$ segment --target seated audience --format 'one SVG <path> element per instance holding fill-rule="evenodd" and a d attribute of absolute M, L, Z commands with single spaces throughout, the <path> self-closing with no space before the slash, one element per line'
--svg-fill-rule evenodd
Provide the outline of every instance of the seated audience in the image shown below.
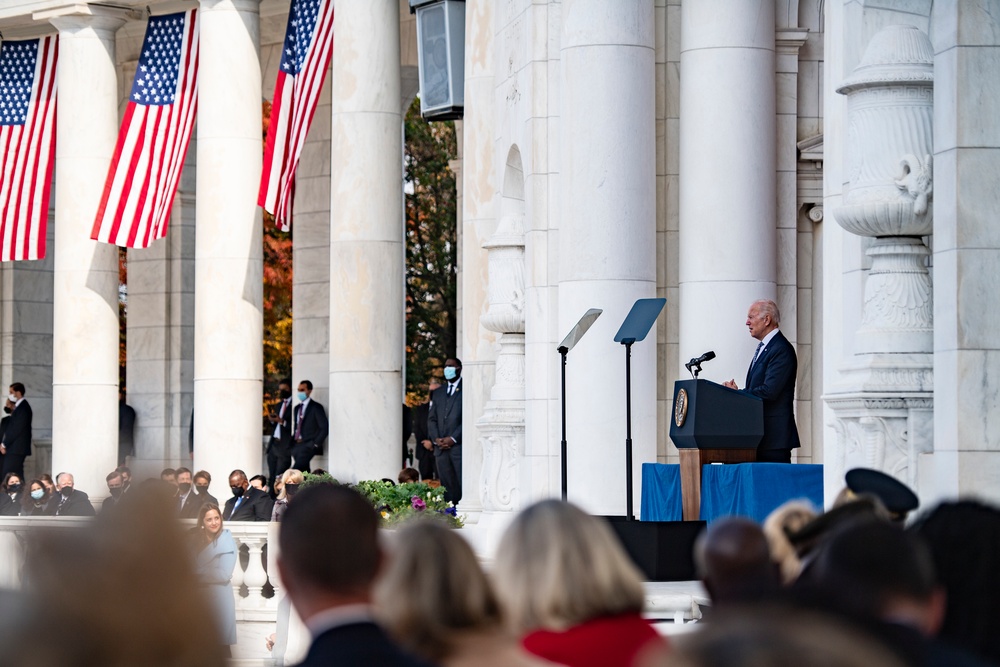
<path fill-rule="evenodd" d="M 116 468 L 116 472 L 121 473 L 123 482 L 123 493 L 126 493 L 129 489 L 131 485 L 131 481 L 132 477 L 130 468 L 125 465 L 121 465 Z"/>
<path fill-rule="evenodd" d="M 49 494 L 45 486 L 40 479 L 33 479 L 28 485 L 28 492 L 23 495 L 21 514 L 23 516 L 39 516 L 45 514 L 45 508 L 50 498 Z"/>
<path fill-rule="evenodd" d="M 1000 635 L 997 631 L 997 621 L 1000 616 L 1000 511 L 995 507 L 972 500 L 943 503 L 928 514 L 918 519 L 911 528 L 928 546 L 936 572 L 936 581 L 946 592 L 946 608 L 939 634 L 941 640 L 962 648 L 996 664 L 1000 664 Z"/>
<path fill-rule="evenodd" d="M 606 523 L 565 502 L 546 500 L 529 507 L 516 516 L 502 538 L 497 552 L 494 571 L 496 588 L 512 629 L 523 636 L 522 643 L 527 650 L 550 661 L 574 667 L 608 667 L 629 666 L 667 651 L 666 642 L 641 615 L 645 597 L 641 574 L 624 551 Z"/>
<path fill-rule="evenodd" d="M 0 484 L 0 516 L 16 516 L 20 514 L 24 494 L 23 489 L 23 478 L 17 472 L 8 472 L 4 478 L 2 484 Z"/>
<path fill-rule="evenodd" d="M 56 475 L 56 494 L 52 496 L 45 509 L 45 514 L 56 516 L 95 516 L 96 512 L 86 493 L 74 488 L 74 479 L 71 474 L 63 472 Z"/>
<path fill-rule="evenodd" d="M 251 487 L 245 473 L 241 470 L 234 470 L 229 477 L 229 483 L 233 497 L 226 501 L 222 519 L 228 521 L 270 521 L 274 502 L 264 491 Z"/>
<path fill-rule="evenodd" d="M 855 468 L 848 471 L 845 475 L 846 490 L 841 492 L 843 499 L 850 500 L 863 495 L 870 495 L 878 498 L 888 513 L 891 521 L 902 523 L 906 521 L 908 514 L 919 507 L 919 500 L 915 493 L 906 485 L 894 477 L 878 470 L 863 468 Z"/>
<path fill-rule="evenodd" d="M 109 497 L 103 500 L 101 510 L 102 514 L 115 508 L 122 500 L 124 496 L 124 481 L 122 473 L 116 469 L 106 476 L 106 481 L 109 493 Z"/>
<path fill-rule="evenodd" d="M 761 528 L 754 521 L 730 516 L 711 523 L 698 539 L 695 546 L 695 560 L 704 585 L 711 598 L 713 609 L 735 603 L 752 603 L 774 599 L 780 588 L 778 567 L 772 559 L 767 540 Z"/>
<path fill-rule="evenodd" d="M 211 482 L 211 475 L 206 471 L 203 470 L 196 472 L 193 478 L 195 491 L 202 500 L 202 504 L 208 502 L 222 506 L 215 497 L 210 494 L 209 489 Z"/>
<path fill-rule="evenodd" d="M 446 667 L 512 667 L 548 664 L 529 656 L 505 630 L 496 596 L 468 543 L 455 531 L 438 521 L 422 520 L 412 522 L 401 529 L 395 537 L 385 574 L 378 581 L 375 591 L 376 613 L 392 637 L 406 649 L 427 660 Z"/>
<path fill-rule="evenodd" d="M 56 491 L 54 479 L 48 474 L 46 473 L 39 476 L 39 479 L 43 484 L 47 490 L 50 497 Z"/>
<path fill-rule="evenodd" d="M 176 470 L 172 468 L 166 468 L 161 471 L 160 476 L 161 480 L 170 484 L 176 488 L 177 484 Z"/>
<path fill-rule="evenodd" d="M 400 471 L 398 475 L 398 484 L 412 483 L 420 482 L 420 477 L 419 473 L 415 468 L 407 467 Z"/>
<path fill-rule="evenodd" d="M 287 469 L 280 477 L 276 485 L 280 489 L 272 511 L 271 521 L 280 522 L 281 517 L 287 508 L 290 501 L 297 493 L 300 486 L 304 480 L 303 474 L 299 471 L 294 469 Z"/>
<path fill-rule="evenodd" d="M 280 550 L 277 561 L 280 577 L 288 597 L 312 635 L 312 644 L 300 667 L 324 667 L 328 665 L 343 667 L 368 667 L 378 665 L 405 667 L 419 667 L 426 663 L 404 653 L 372 619 L 372 587 L 383 563 L 383 554 L 379 542 L 379 517 L 369 502 L 357 492 L 342 486 L 318 485 L 304 490 L 283 515 L 279 537 Z"/>
<path fill-rule="evenodd" d="M 192 472 L 186 467 L 176 469 L 177 487 L 177 493 L 174 500 L 179 518 L 197 518 L 200 509 L 204 503 L 205 498 L 199 497 L 193 486 Z"/>
<path fill-rule="evenodd" d="M 778 566 L 783 584 L 788 585 L 796 580 L 802 568 L 802 563 L 795 548 L 788 537 L 800 530 L 819 515 L 809 502 L 802 501 L 789 501 L 777 508 L 768 516 L 763 525 L 763 530 L 768 542 L 771 558 Z"/>
<path fill-rule="evenodd" d="M 263 491 L 266 493 L 271 493 L 268 485 L 268 481 L 266 477 L 262 475 L 255 475 L 249 479 L 250 486 Z"/>

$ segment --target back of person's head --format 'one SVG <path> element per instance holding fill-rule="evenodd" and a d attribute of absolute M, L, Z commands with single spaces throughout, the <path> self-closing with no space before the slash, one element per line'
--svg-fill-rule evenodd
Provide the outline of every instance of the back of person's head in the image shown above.
<path fill-rule="evenodd" d="M 500 630 L 502 624 L 499 603 L 470 546 L 456 531 L 436 520 L 420 520 L 403 527 L 396 535 L 385 572 L 376 585 L 375 601 L 378 615 L 395 639 L 406 648 L 430 661 L 439 661 L 449 656 L 463 631 L 483 631 Z"/>
<path fill-rule="evenodd" d="M 326 593 L 345 595 L 365 594 L 369 591 L 381 564 L 381 553 L 378 543 L 379 518 L 371 504 L 357 492 L 342 486 L 320 484 L 303 490 L 282 516 L 279 540 L 283 577 L 292 576 L 304 585 Z"/>
<path fill-rule="evenodd" d="M 742 518 L 732 517 L 719 520 L 711 524 L 698 539 L 695 548 L 695 556 L 701 578 L 715 605 L 742 601 L 747 602 L 773 596 L 779 587 L 778 569 L 772 560 L 767 540 L 761 528 L 755 522 Z"/>
<path fill-rule="evenodd" d="M 710 621 L 698 624 L 695 630 L 672 639 L 672 648 L 662 667 L 822 667 L 904 667 L 904 663 L 877 641 L 844 624 L 813 612 L 761 607 L 743 608 L 736 606 L 713 613 Z"/>
<path fill-rule="evenodd" d="M 794 581 L 801 571 L 801 561 L 794 546 L 789 539 L 789 535 L 795 533 L 817 517 L 818 513 L 811 504 L 805 501 L 795 500 L 785 503 L 772 511 L 763 524 L 763 531 L 768 543 L 772 560 L 778 565 L 783 583 L 788 584 Z"/>
<path fill-rule="evenodd" d="M 512 628 L 519 633 L 538 628 L 564 629 L 594 618 L 641 611 L 644 604 L 644 591 L 640 572 L 631 561 L 606 523 L 570 504 L 556 500 L 545 500 L 529 507 L 516 516 L 502 537 L 497 553 L 494 571 L 497 591 Z"/>
<path fill-rule="evenodd" d="M 915 522 L 912 528 L 928 545 L 936 569 L 937 581 L 946 590 L 947 598 L 945 617 L 938 635 L 943 639 L 973 652 L 992 662 L 1000 664 L 1000 635 L 996 627 L 996 619 L 1000 618 L 1000 548 L 1000 509 L 974 500 L 965 500 L 942 504 Z"/>
<path fill-rule="evenodd" d="M 813 571 L 813 583 L 827 595 L 846 605 L 852 605 L 860 614 L 913 626 L 929 634 L 935 632 L 940 621 L 939 610 L 934 609 L 936 592 L 933 563 L 927 546 L 915 535 L 904 531 L 898 526 L 882 522 L 867 522 L 847 526 L 833 534 L 819 552 Z"/>
<path fill-rule="evenodd" d="M 409 483 L 415 483 L 420 481 L 419 472 L 414 468 L 408 467 L 401 470 L 398 475 L 398 481 L 400 484 Z"/>

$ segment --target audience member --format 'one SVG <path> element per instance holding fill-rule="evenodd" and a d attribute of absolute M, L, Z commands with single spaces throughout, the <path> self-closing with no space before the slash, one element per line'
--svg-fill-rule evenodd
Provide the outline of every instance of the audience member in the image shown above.
<path fill-rule="evenodd" d="M 20 514 L 24 492 L 23 478 L 18 473 L 12 472 L 8 472 L 4 477 L 2 483 L 0 483 L 0 516 L 16 516 Z"/>
<path fill-rule="evenodd" d="M 96 512 L 86 493 L 74 488 L 74 479 L 71 474 L 63 472 L 56 475 L 56 489 L 57 493 L 53 495 L 46 507 L 45 514 L 59 516 L 95 516 Z"/>
<path fill-rule="evenodd" d="M 291 465 L 292 437 L 292 430 L 291 379 L 282 379 L 279 383 L 279 401 L 274 404 L 268 415 L 268 420 L 274 426 L 266 450 L 267 461 L 269 472 L 269 485 L 271 489 L 276 491 L 275 486 L 277 480 Z"/>
<path fill-rule="evenodd" d="M 282 516 L 287 508 L 290 501 L 297 493 L 300 486 L 304 482 L 304 477 L 302 473 L 295 469 L 288 469 L 282 475 L 279 481 L 279 491 L 277 499 L 274 504 L 272 512 L 271 521 L 280 522 Z"/>
<path fill-rule="evenodd" d="M 433 449 L 437 471 L 441 482 L 445 489 L 445 500 L 458 504 L 462 497 L 462 395 L 461 376 L 462 366 L 461 361 L 455 358 L 448 358 L 444 366 L 444 375 L 447 383 L 433 392 L 428 413 L 428 433 L 433 444 Z"/>
<path fill-rule="evenodd" d="M 250 486 L 245 473 L 241 470 L 234 470 L 229 477 L 229 483 L 233 497 L 226 501 L 223 517 L 226 521 L 269 521 L 273 510 L 273 501 L 265 492 Z"/>
<path fill-rule="evenodd" d="M 819 515 L 809 502 L 801 501 L 789 501 L 772 511 L 763 524 L 764 535 L 767 539 L 772 561 L 779 567 L 782 583 L 787 586 L 796 580 L 802 570 L 802 563 L 795 548 L 788 537 L 800 530 Z"/>
<path fill-rule="evenodd" d="M 49 496 L 53 495 L 56 491 L 55 482 L 52 477 L 47 472 L 39 476 L 39 480 L 43 483 L 47 491 Z"/>
<path fill-rule="evenodd" d="M 302 667 L 317 667 L 335 664 L 344 667 L 369 667 L 375 665 L 418 667 L 424 663 L 403 653 L 372 620 L 372 587 L 383 561 L 378 534 L 379 518 L 371 504 L 360 494 L 345 487 L 324 484 L 305 489 L 283 515 L 279 537 L 280 552 L 276 560 L 283 585 L 292 604 L 308 628 L 313 640 Z"/>
<path fill-rule="evenodd" d="M 161 480 L 170 484 L 176 488 L 177 487 L 176 470 L 172 468 L 166 468 L 161 471 L 160 476 Z"/>
<path fill-rule="evenodd" d="M 103 500 L 101 510 L 102 515 L 110 510 L 113 510 L 123 500 L 124 486 L 123 474 L 116 469 L 106 476 L 106 481 L 109 493 L 109 497 Z"/>
<path fill-rule="evenodd" d="M 268 481 L 266 477 L 262 475 L 255 475 L 249 479 L 250 486 L 270 494 L 271 489 L 268 485 Z"/>
<path fill-rule="evenodd" d="M 808 578 L 809 567 L 825 540 L 842 527 L 856 523 L 879 522 L 889 522 L 889 514 L 878 499 L 870 495 L 864 495 L 852 499 L 818 516 L 797 531 L 788 534 L 789 540 L 795 548 L 797 554 L 801 561 L 801 570 L 797 582 Z"/>
<path fill-rule="evenodd" d="M 498 601 L 491 585 L 467 542 L 455 531 L 437 520 L 413 521 L 398 532 L 389 556 L 387 569 L 375 587 L 376 613 L 390 634 L 401 646 L 426 660 L 448 667 L 511 667 L 549 664 L 529 656 L 505 630 Z"/>
<path fill-rule="evenodd" d="M 436 389 L 441 385 L 432 380 L 427 389 L 427 400 L 413 408 L 413 429 L 416 442 L 416 453 L 417 465 L 421 478 L 426 481 L 437 478 L 433 444 L 428 431 L 428 419 L 431 397 Z"/>
<path fill-rule="evenodd" d="M 418 471 L 410 466 L 400 471 L 398 475 L 398 484 L 412 483 L 416 483 L 420 481 L 420 476 Z"/>
<path fill-rule="evenodd" d="M 131 481 L 132 477 L 130 468 L 124 465 L 120 465 L 116 468 L 116 472 L 120 472 L 122 476 L 123 484 L 123 493 L 127 493 L 131 485 Z"/>
<path fill-rule="evenodd" d="M 299 383 L 297 395 L 299 402 L 293 410 L 293 417 L 294 421 L 292 455 L 294 468 L 301 471 L 310 470 L 309 465 L 313 456 L 320 454 L 329 432 L 329 423 L 324 407 L 311 398 L 313 384 L 308 379 Z"/>
<path fill-rule="evenodd" d="M 179 518 L 195 518 L 199 515 L 199 510 L 204 503 L 206 499 L 199 496 L 193 488 L 193 480 L 191 470 L 185 467 L 176 469 L 177 489 L 177 494 L 175 498 Z"/>
<path fill-rule="evenodd" d="M 573 667 L 610 667 L 633 665 L 640 658 L 649 659 L 667 649 L 666 642 L 641 615 L 645 599 L 641 574 L 624 551 L 606 523 L 565 502 L 546 500 L 529 507 L 516 516 L 502 537 L 497 553 L 494 571 L 497 590 L 513 630 L 523 635 L 523 644 L 527 650 L 548 660 Z"/>
<path fill-rule="evenodd" d="M 0 474 L 6 475 L 12 472 L 16 473 L 23 481 L 24 473 L 24 459 L 31 454 L 32 430 L 32 409 L 28 402 L 24 399 L 25 391 L 24 385 L 18 381 L 10 385 L 8 399 L 13 404 L 0 443 Z"/>
<path fill-rule="evenodd" d="M 222 506 L 215 497 L 209 493 L 209 489 L 211 482 L 211 475 L 207 471 L 201 470 L 194 474 L 194 481 L 195 489 L 199 497 L 203 498 L 202 503 L 208 502 Z"/>
<path fill-rule="evenodd" d="M 767 540 L 761 527 L 752 521 L 736 517 L 715 520 L 699 538 L 695 546 L 695 558 L 702 581 L 711 598 L 713 610 L 736 603 L 753 603 L 774 599 L 780 587 L 778 567 L 772 560 Z"/>
<path fill-rule="evenodd" d="M 118 428 L 118 466 L 124 466 L 128 456 L 134 455 L 134 429 L 136 418 L 136 413 L 134 409 L 126 403 L 126 393 L 122 387 L 119 391 Z"/>
<path fill-rule="evenodd" d="M 876 496 L 888 512 L 890 520 L 901 523 L 905 522 L 909 513 L 919 508 L 919 500 L 915 493 L 906 485 L 894 477 L 878 470 L 863 468 L 855 468 L 848 471 L 845 475 L 845 480 L 847 492 L 844 496 L 849 500 L 865 495 Z"/>
<path fill-rule="evenodd" d="M 33 479 L 28 485 L 28 492 L 23 495 L 21 514 L 23 516 L 39 516 L 45 514 L 45 508 L 50 498 L 50 494 L 40 479 Z"/>
<path fill-rule="evenodd" d="M 1000 614 L 1000 509 L 974 500 L 962 500 L 942 504 L 915 522 L 912 528 L 927 544 L 936 570 L 936 581 L 946 592 L 946 609 L 939 635 L 940 639 L 972 652 L 981 658 L 1000 665 L 1000 634 L 996 631 Z"/>
<path fill-rule="evenodd" d="M 195 530 L 196 560 L 196 569 L 199 579 L 206 587 L 212 604 L 211 609 L 217 621 L 221 643 L 230 646 L 237 643 L 235 607 L 235 601 L 231 581 L 238 554 L 236 543 L 230 531 L 223 527 L 223 519 L 218 506 L 213 504 L 203 504 L 198 511 L 198 518 Z"/>

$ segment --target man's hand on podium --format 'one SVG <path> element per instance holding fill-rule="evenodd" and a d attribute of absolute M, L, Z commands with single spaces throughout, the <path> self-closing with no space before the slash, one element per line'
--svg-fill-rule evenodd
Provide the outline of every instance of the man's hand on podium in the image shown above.
<path fill-rule="evenodd" d="M 733 379 L 730 380 L 723 383 L 723 386 L 736 390 L 740 389 L 739 388 Z"/>

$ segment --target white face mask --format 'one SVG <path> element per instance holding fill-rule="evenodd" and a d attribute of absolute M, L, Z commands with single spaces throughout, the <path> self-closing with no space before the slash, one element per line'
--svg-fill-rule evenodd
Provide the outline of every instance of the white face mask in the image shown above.
<path fill-rule="evenodd" d="M 17 399 L 17 397 L 13 394 L 12 393 L 8 395 L 9 402 L 16 403 Z"/>

